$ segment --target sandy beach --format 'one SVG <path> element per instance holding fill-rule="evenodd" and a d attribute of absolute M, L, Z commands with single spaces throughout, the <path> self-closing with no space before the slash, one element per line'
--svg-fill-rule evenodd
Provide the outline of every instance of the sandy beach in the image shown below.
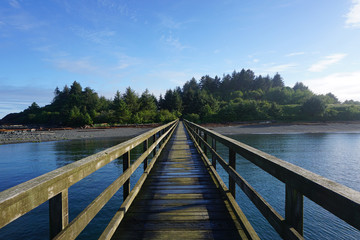
<path fill-rule="evenodd" d="M 275 123 L 253 124 L 230 124 L 226 125 L 222 124 L 205 124 L 205 127 L 224 135 L 245 134 L 288 134 L 311 133 L 360 133 L 360 122 L 343 122 L 339 123 L 302 123 L 280 124 Z M 64 130 L 42 131 L 16 131 L 0 132 L 0 145 L 3 144 L 33 142 L 58 141 L 63 140 L 86 139 L 116 137 L 132 137 L 143 133 L 151 129 L 151 127 L 127 127 L 123 128 L 99 129 L 78 129 Z"/>
<path fill-rule="evenodd" d="M 33 142 L 58 141 L 63 140 L 88 139 L 97 138 L 120 137 L 132 137 L 143 133 L 151 129 L 151 127 L 128 127 L 124 128 L 98 129 L 77 129 L 65 130 L 43 131 L 14 131 L 0 132 L 0 145 L 3 144 Z"/>
<path fill-rule="evenodd" d="M 208 126 L 206 127 L 217 132 L 225 135 L 244 134 L 288 134 L 311 133 L 360 133 L 360 122 L 342 122 L 340 123 L 302 123 L 280 124 L 273 123 L 263 124 L 247 124 L 239 125 L 217 126 Z"/>

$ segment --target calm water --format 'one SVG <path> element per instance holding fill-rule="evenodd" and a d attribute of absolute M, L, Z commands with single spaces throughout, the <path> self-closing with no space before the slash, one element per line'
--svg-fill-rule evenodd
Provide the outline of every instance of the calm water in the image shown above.
<path fill-rule="evenodd" d="M 118 139 L 114 138 L 108 139 L 82 140 L 36 143 L 28 143 L 4 145 L 0 145 L 0 191 L 4 190 L 65 165 L 127 140 L 123 138 Z M 117 159 L 69 188 L 69 213 L 70 217 L 69 222 L 73 219 L 122 173 L 122 159 Z M 49 239 L 48 203 L 46 202 L 22 217 L 9 224 L 0 230 L 0 240 L 5 239 Z M 84 230 L 77 239 L 98 239 L 105 228 L 122 202 L 122 187 Z M 141 165 L 130 179 L 132 188 L 141 175 Z M 131 159 L 132 163 L 141 153 L 138 147 L 131 151 Z"/>
<path fill-rule="evenodd" d="M 242 135 L 228 136 L 282 159 L 351 188 L 360 191 L 360 134 L 280 134 Z M 306 197 L 304 200 L 304 238 L 309 239 L 360 239 L 360 232 L 335 216 L 318 206 Z M 285 185 L 250 162 L 237 155 L 237 170 L 284 218 L 285 215 Z M 237 201 L 259 235 L 263 239 L 281 239 L 261 214 L 246 196 L 241 189 L 237 188 Z M 229 151 L 222 146 L 218 147 L 225 157 Z M 224 171 L 220 174 L 225 182 L 228 183 L 228 177 Z"/>
<path fill-rule="evenodd" d="M 254 147 L 352 188 L 360 191 L 360 134 L 278 134 L 276 135 L 237 135 L 232 137 Z M 16 185 L 94 153 L 124 141 L 124 139 L 99 139 L 90 140 L 0 145 L 0 191 Z M 338 219 L 306 198 L 304 204 L 304 225 L 305 239 L 360 239 L 360 232 Z M 116 160 L 69 188 L 69 207 L 70 221 L 78 214 L 113 181 L 122 173 L 122 160 Z M 249 162 L 237 156 L 237 170 L 280 214 L 284 216 L 285 185 Z M 0 230 L 0 239 L 48 239 L 48 204 L 44 204 Z M 79 239 L 97 239 L 120 205 L 122 200 L 122 189 L 121 189 L 100 212 L 79 237 Z M 237 199 L 241 207 L 262 239 L 279 239 L 278 235 L 266 221 L 242 192 L 238 188 Z M 131 181 L 133 187 L 141 173 L 141 165 Z M 139 148 L 131 152 L 132 161 L 140 154 Z M 223 179 L 227 182 L 227 175 L 218 167 Z M 227 151 L 224 147 L 218 145 L 218 149 L 226 155 Z"/>

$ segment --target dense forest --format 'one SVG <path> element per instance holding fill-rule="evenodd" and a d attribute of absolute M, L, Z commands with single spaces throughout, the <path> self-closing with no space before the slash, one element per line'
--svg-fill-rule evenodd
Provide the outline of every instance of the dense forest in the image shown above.
<path fill-rule="evenodd" d="M 76 80 L 70 87 L 66 86 L 61 90 L 57 87 L 54 92 L 54 98 L 51 104 L 41 107 L 34 103 L 22 112 L 9 114 L 0 121 L 1 124 L 36 124 L 58 126 L 112 125 L 134 123 L 143 123 L 166 122 L 181 117 L 200 123 L 211 122 L 269 121 L 323 121 L 346 120 L 360 120 L 360 103 L 351 100 L 342 103 L 331 93 L 324 95 L 316 95 L 300 81 L 292 87 L 285 86 L 282 77 L 278 73 L 273 76 L 256 76 L 253 71 L 243 69 L 239 72 L 225 75 L 220 79 L 217 75 L 213 78 L 207 75 L 202 77 L 199 81 L 193 78 L 185 83 L 182 87 L 167 90 L 165 94 L 158 99 L 147 90 L 140 95 L 129 87 L 122 93 L 117 91 L 112 99 L 101 97 L 90 87 L 83 88 Z"/>

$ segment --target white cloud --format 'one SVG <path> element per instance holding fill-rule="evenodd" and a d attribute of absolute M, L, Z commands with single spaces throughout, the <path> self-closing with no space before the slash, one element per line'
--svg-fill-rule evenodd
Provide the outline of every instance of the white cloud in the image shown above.
<path fill-rule="evenodd" d="M 290 53 L 284 56 L 289 57 L 303 55 L 306 53 L 304 52 L 292 52 L 294 53 Z"/>
<path fill-rule="evenodd" d="M 303 83 L 316 93 L 321 94 L 325 94 L 330 92 L 334 94 L 342 101 L 353 99 L 354 100 L 360 101 L 360 72 L 346 72 L 344 73 L 337 73 L 329 75 L 324 77 L 312 79 L 304 80 Z"/>
<path fill-rule="evenodd" d="M 334 64 L 340 61 L 345 57 L 348 55 L 346 54 L 334 54 L 332 55 L 326 56 L 325 59 L 322 60 L 312 65 L 308 70 L 312 72 L 320 72 L 329 67 L 329 66 Z"/>
<path fill-rule="evenodd" d="M 266 69 L 265 71 L 268 72 L 273 72 L 271 73 L 279 72 L 283 72 L 288 70 L 297 66 L 297 65 L 293 63 L 288 63 L 290 64 L 284 64 L 271 66 Z"/>
<path fill-rule="evenodd" d="M 359 28 L 360 26 L 360 0 L 353 0 L 352 2 L 353 4 L 350 9 L 348 13 L 346 15 L 346 23 L 345 21 L 346 27 L 350 27 Z"/>

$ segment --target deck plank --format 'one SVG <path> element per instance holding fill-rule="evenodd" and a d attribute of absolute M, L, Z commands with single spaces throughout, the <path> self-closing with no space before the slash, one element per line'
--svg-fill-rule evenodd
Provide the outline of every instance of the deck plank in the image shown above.
<path fill-rule="evenodd" d="M 242 230 L 238 221 L 230 211 L 229 204 L 215 184 L 206 169 L 192 142 L 188 136 L 182 123 L 180 123 L 171 139 L 166 147 L 162 156 L 155 165 L 153 170 L 144 184 L 142 189 L 138 195 L 114 234 L 113 239 L 182 239 L 241 239 L 240 235 Z"/>

